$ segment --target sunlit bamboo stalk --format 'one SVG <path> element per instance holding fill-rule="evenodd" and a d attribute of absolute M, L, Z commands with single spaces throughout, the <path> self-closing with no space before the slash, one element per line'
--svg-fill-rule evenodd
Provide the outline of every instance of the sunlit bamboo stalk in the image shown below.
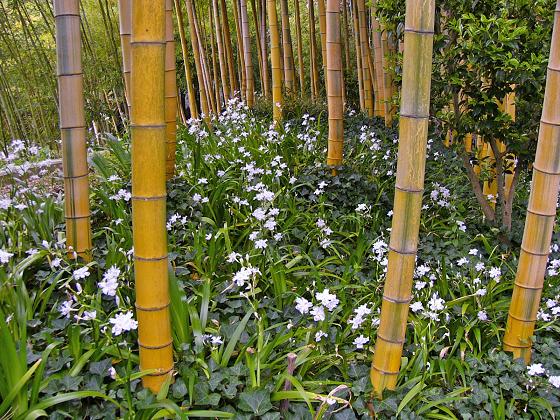
<path fill-rule="evenodd" d="M 233 0 L 233 11 L 236 28 L 237 49 L 238 66 L 238 70 L 241 87 L 240 86 L 240 91 L 242 99 L 246 101 L 247 86 L 246 77 L 243 42 L 243 33 L 241 27 L 241 22 L 239 10 L 239 0 Z"/>
<path fill-rule="evenodd" d="M 87 153 L 86 132 L 84 110 L 82 63 L 81 54 L 81 41 L 79 0 L 54 0 L 54 8 L 56 35 L 57 69 L 59 100 L 59 122 L 61 133 L 64 181 L 66 234 L 66 243 L 70 256 L 78 255 L 87 261 L 91 260 L 91 233 Z"/>
<path fill-rule="evenodd" d="M 301 26 L 300 5 L 300 0 L 294 0 L 295 10 L 296 37 L 297 41 L 298 61 L 298 70 L 299 82 L 300 96 L 304 97 L 305 91 L 304 63 L 303 54 L 303 46 Z"/>
<path fill-rule="evenodd" d="M 359 98 L 360 104 L 360 112 L 366 112 L 365 103 L 364 87 L 363 78 L 363 70 L 361 53 L 360 30 L 358 16 L 358 11 L 357 4 L 356 0 L 352 0 L 352 18 L 354 34 L 354 38 L 356 55 L 356 69 L 358 77 Z"/>
<path fill-rule="evenodd" d="M 412 290 L 412 283 L 416 258 L 424 182 L 430 99 L 433 40 L 435 9 L 435 0 L 407 0 L 406 4 L 402 90 L 399 135 L 399 146 L 393 217 L 389 249 L 387 276 L 385 282 L 380 319 L 371 372 L 371 378 L 375 395 L 381 397 L 383 389 L 395 389 L 400 367 Z"/>
<path fill-rule="evenodd" d="M 169 378 L 173 369 L 172 343 L 169 310 L 167 241 L 166 225 L 165 140 L 165 48 L 165 0 L 134 0 L 132 10 L 131 69 L 131 90 L 132 112 L 131 119 L 132 149 L 132 213 L 137 316 L 138 320 L 138 340 L 140 351 L 140 370 L 157 369 L 157 371 L 142 377 L 143 385 L 154 392 L 158 392 L 163 382 Z"/>
<path fill-rule="evenodd" d="M 325 0 L 317 0 L 318 5 L 319 25 L 320 33 L 321 51 L 322 63 L 325 81 L 325 86 L 327 80 L 326 71 L 327 73 L 326 62 L 326 15 Z"/>
<path fill-rule="evenodd" d="M 375 93 L 376 102 L 375 107 L 376 111 L 375 115 L 380 117 L 385 118 L 385 88 L 383 68 L 383 55 L 381 47 L 381 35 L 379 22 L 375 16 L 372 20 L 372 24 L 374 52 L 374 65 L 377 90 Z M 374 13 L 375 15 L 375 8 Z"/>
<path fill-rule="evenodd" d="M 280 40 L 276 4 L 276 0 L 267 0 L 267 10 L 268 14 L 271 50 L 272 83 L 273 113 L 273 118 L 276 123 L 282 119 L 282 71 L 280 59 Z"/>
<path fill-rule="evenodd" d="M 173 0 L 165 0 L 166 37 L 165 64 L 165 112 L 166 134 L 166 179 L 171 179 L 175 173 L 176 149 L 177 113 L 177 93 L 176 72 L 175 45 L 173 19 Z"/>
<path fill-rule="evenodd" d="M 235 63 L 232 48 L 231 34 L 226 3 L 225 0 L 220 0 L 221 14 L 223 29 L 223 33 L 224 37 L 223 41 L 225 48 L 225 54 L 228 67 L 228 73 L 230 92 L 231 97 L 238 89 L 237 79 L 235 75 Z"/>
<path fill-rule="evenodd" d="M 119 28 L 121 44 L 121 49 L 123 73 L 125 86 L 125 96 L 130 118 L 130 49 L 131 27 L 131 0 L 119 0 L 118 4 L 119 8 Z"/>
<path fill-rule="evenodd" d="M 548 66 L 545 94 L 536 155 L 533 167 L 533 176 L 527 211 L 527 215 L 519 260 L 504 338 L 504 350 L 512 352 L 515 358 L 522 358 L 527 364 L 530 360 L 533 334 L 542 292 L 553 230 L 557 211 L 556 207 L 560 182 L 560 8 L 560 0 L 557 0 L 554 16 L 554 26 Z"/>
<path fill-rule="evenodd" d="M 280 0 L 281 12 L 282 35 L 284 74 L 285 89 L 290 92 L 295 91 L 295 77 L 293 52 L 292 43 L 289 14 L 288 1 L 286 0 Z"/>
<path fill-rule="evenodd" d="M 241 27 L 243 38 L 243 44 L 245 68 L 246 88 L 246 98 L 247 106 L 252 107 L 254 104 L 254 78 L 251 48 L 251 40 L 246 0 L 240 0 L 240 11 Z"/>
<path fill-rule="evenodd" d="M 362 75 L 364 94 L 364 103 L 365 109 L 370 117 L 374 115 L 374 108 L 371 79 L 368 58 L 370 54 L 369 49 L 367 25 L 364 0 L 357 0 L 360 40 Z"/>
<path fill-rule="evenodd" d="M 328 120 L 329 124 L 328 139 L 327 165 L 331 166 L 336 172 L 336 168 L 342 165 L 343 157 L 343 142 L 344 138 L 343 115 L 343 100 L 342 96 L 343 86 L 343 82 L 340 27 L 340 9 L 339 0 L 327 0 L 326 9 L 326 38 L 327 76 Z"/>
<path fill-rule="evenodd" d="M 311 97 L 313 101 L 318 97 L 319 93 L 319 76 L 317 66 L 317 55 L 316 32 L 315 22 L 314 7 L 314 0 L 308 0 L 309 22 L 310 53 L 310 70 L 311 92 Z"/>

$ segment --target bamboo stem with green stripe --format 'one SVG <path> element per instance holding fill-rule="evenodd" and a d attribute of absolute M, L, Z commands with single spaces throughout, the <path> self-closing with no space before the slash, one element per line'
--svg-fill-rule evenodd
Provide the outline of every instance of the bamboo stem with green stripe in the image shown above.
<path fill-rule="evenodd" d="M 295 88 L 295 74 L 291 32 L 290 27 L 288 0 L 280 0 L 281 12 L 282 39 L 283 47 L 284 77 L 286 91 L 293 92 Z"/>
<path fill-rule="evenodd" d="M 429 113 L 435 7 L 435 0 L 407 0 L 405 24 L 402 93 L 400 119 L 398 161 L 392 227 L 389 247 L 388 268 L 385 284 L 379 325 L 371 372 L 371 378 L 375 396 L 381 397 L 383 390 L 395 388 L 401 363 L 401 359 L 412 292 L 412 281 L 415 267 L 424 183 Z"/>
<path fill-rule="evenodd" d="M 56 36 L 57 68 L 60 125 L 62 146 L 65 201 L 66 243 L 70 257 L 78 255 L 87 261 L 91 260 L 91 230 L 89 196 L 89 190 L 86 133 L 84 110 L 82 62 L 81 55 L 81 40 L 79 0 L 54 0 L 54 9 Z"/>
<path fill-rule="evenodd" d="M 119 0 L 118 4 L 119 8 L 119 28 L 121 44 L 121 52 L 123 64 L 123 72 L 125 87 L 125 96 L 129 113 L 129 119 L 131 110 L 130 107 L 130 50 L 131 28 L 131 0 Z"/>
<path fill-rule="evenodd" d="M 246 102 L 248 107 L 253 107 L 254 103 L 254 74 L 251 50 L 251 40 L 249 22 L 247 10 L 246 0 L 240 0 L 240 14 L 243 43 L 246 85 Z"/>
<path fill-rule="evenodd" d="M 554 16 L 554 25 L 549 60 L 544 101 L 536 155 L 533 167 L 533 176 L 522 245 L 504 339 L 504 350 L 512 352 L 515 358 L 522 358 L 526 363 L 530 363 L 533 333 L 543 287 L 552 234 L 555 222 L 560 181 L 560 7 L 560 0 L 557 0 Z"/>
<path fill-rule="evenodd" d="M 327 76 L 328 122 L 329 123 L 328 142 L 327 165 L 333 167 L 333 172 L 338 167 L 342 165 L 343 157 L 343 141 L 344 137 L 343 116 L 343 77 L 340 28 L 340 9 L 339 0 L 327 0 L 326 9 L 326 42 Z"/>
<path fill-rule="evenodd" d="M 166 189 L 165 166 L 166 159 L 165 82 L 166 20 L 165 13 L 166 0 L 134 0 L 132 8 L 131 72 L 131 97 L 132 105 L 131 126 L 132 148 L 132 212 L 136 298 L 136 307 L 138 322 L 138 339 L 140 351 L 140 370 L 158 369 L 154 372 L 142 377 L 143 385 L 154 392 L 158 392 L 163 383 L 170 377 L 173 369 L 172 343 L 169 308 L 167 236 L 166 227 Z"/>

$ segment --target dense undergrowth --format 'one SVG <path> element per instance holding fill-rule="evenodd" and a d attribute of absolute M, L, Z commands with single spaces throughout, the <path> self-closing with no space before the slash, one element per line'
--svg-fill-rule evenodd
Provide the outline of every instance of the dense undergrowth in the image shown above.
<path fill-rule="evenodd" d="M 539 319 L 533 364 L 527 368 L 500 350 L 515 270 L 528 190 L 528 176 L 523 176 L 514 213 L 513 244 L 509 249 L 498 240 L 499 232 L 485 226 L 459 162 L 434 133 L 429 143 L 426 185 L 414 291 L 398 389 L 387 393 L 383 401 L 370 401 L 369 365 L 375 341 L 390 229 L 397 147 L 396 132 L 351 111 L 346 120 L 345 166 L 335 178 L 324 165 L 326 142 L 325 114 L 293 118 L 276 132 L 266 116 L 255 118 L 240 104 L 233 104 L 210 129 L 198 121 L 179 131 L 178 174 L 168 185 L 168 224 L 173 327 L 176 364 L 175 379 L 156 396 L 141 388 L 138 367 L 134 305 L 128 140 L 107 136 L 105 145 L 92 153 L 91 198 L 94 228 L 94 262 L 85 265 L 65 258 L 61 194 L 44 182 L 30 189 L 27 181 L 14 177 L 14 183 L 0 200 L 0 320 L 0 418 L 129 418 L 198 417 L 247 419 L 368 418 L 372 412 L 382 418 L 550 418 L 560 411 L 559 287 L 560 237 L 555 233 Z"/>

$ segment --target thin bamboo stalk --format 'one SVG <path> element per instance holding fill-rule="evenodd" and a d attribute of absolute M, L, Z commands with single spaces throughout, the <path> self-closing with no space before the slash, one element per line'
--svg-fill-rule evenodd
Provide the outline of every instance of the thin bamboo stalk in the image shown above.
<path fill-rule="evenodd" d="M 228 80 L 228 70 L 226 62 L 225 50 L 223 42 L 222 31 L 222 26 L 220 23 L 220 19 L 218 5 L 218 0 L 213 0 L 213 11 L 215 27 L 218 50 L 219 61 L 220 71 L 222 90 L 225 102 L 230 98 L 230 90 Z"/>
<path fill-rule="evenodd" d="M 216 43 L 217 34 L 214 33 L 214 29 L 209 31 L 210 35 L 211 51 L 212 65 L 213 87 L 215 101 L 215 108 L 214 113 L 219 114 L 222 107 L 220 91 L 221 87 L 219 72 L 219 68 L 218 61 Z M 226 99 L 224 96 L 224 102 Z"/>
<path fill-rule="evenodd" d="M 230 28 L 226 4 L 224 0 L 220 0 L 221 12 L 221 16 L 222 20 L 223 30 L 225 50 L 226 59 L 228 67 L 228 72 L 230 91 L 230 95 L 233 96 L 238 89 L 237 79 L 235 75 L 235 65 L 232 47 Z"/>
<path fill-rule="evenodd" d="M 250 0 L 252 10 L 255 29 L 255 35 L 257 54 L 257 59 L 261 88 L 261 92 L 264 92 L 264 71 L 263 66 L 264 58 L 261 39 L 261 32 L 259 31 L 260 23 L 260 15 L 258 12 L 255 0 Z"/>
<path fill-rule="evenodd" d="M 365 4 L 364 0 L 357 0 L 360 41 L 362 74 L 364 90 L 364 101 L 365 109 L 371 118 L 374 114 L 374 108 L 372 90 L 372 86 L 368 58 L 370 54 L 369 51 L 366 16 L 365 11 Z"/>
<path fill-rule="evenodd" d="M 326 9 L 326 20 L 327 76 L 328 119 L 329 123 L 328 142 L 327 165 L 333 167 L 335 172 L 337 167 L 342 165 L 343 157 L 343 143 L 344 139 L 343 114 L 343 76 L 341 46 L 340 23 L 340 9 L 339 0 L 327 0 Z"/>
<path fill-rule="evenodd" d="M 264 83 L 264 95 L 266 98 L 270 98 L 270 91 L 271 89 L 269 77 L 268 60 L 268 56 L 267 33 L 266 29 L 267 15 L 267 11 L 266 0 L 259 0 L 260 13 L 261 17 L 260 19 L 260 23 L 262 58 L 263 75 Z"/>
<path fill-rule="evenodd" d="M 195 23 L 195 18 L 192 0 L 185 0 L 189 24 L 190 35 L 194 59 L 196 70 L 201 107 L 202 113 L 205 119 L 208 119 L 210 114 L 209 102 L 205 84 L 198 38 Z"/>
<path fill-rule="evenodd" d="M 185 77 L 187 88 L 187 93 L 189 102 L 189 106 L 192 118 L 198 119 L 198 110 L 192 80 L 192 74 L 189 63 L 189 59 L 185 34 L 183 14 L 179 0 L 174 0 L 177 20 L 177 23 L 179 30 L 185 75 Z"/>
<path fill-rule="evenodd" d="M 123 71 L 125 87 L 125 96 L 128 108 L 129 115 L 130 117 L 130 49 L 131 27 L 131 0 L 119 0 L 118 4 L 119 6 L 119 22 L 121 45 L 121 51 L 123 66 Z"/>
<path fill-rule="evenodd" d="M 287 0 L 280 0 L 281 12 L 282 38 L 283 52 L 284 74 L 285 87 L 287 91 L 291 92 L 295 90 L 295 76 L 294 63 L 290 25 L 288 4 Z"/>
<path fill-rule="evenodd" d="M 91 232 L 89 194 L 86 133 L 84 110 L 82 62 L 81 57 L 81 44 L 79 0 L 54 0 L 54 8 L 56 35 L 57 69 L 59 96 L 59 107 L 63 162 L 65 204 L 66 242 L 70 256 L 78 255 L 87 261 L 91 261 Z"/>
<path fill-rule="evenodd" d="M 344 35 L 343 39 L 344 57 L 345 57 L 344 68 L 347 72 L 350 70 L 350 44 L 349 40 L 350 38 L 348 24 L 348 7 L 347 0 L 342 0 L 343 20 L 343 27 Z"/>
<path fill-rule="evenodd" d="M 254 78 L 251 49 L 251 41 L 247 9 L 246 0 L 240 0 L 240 5 L 241 25 L 243 37 L 244 60 L 245 64 L 245 76 L 247 85 L 246 88 L 246 99 L 248 107 L 253 107 L 254 103 Z"/>
<path fill-rule="evenodd" d="M 297 41 L 298 61 L 298 72 L 299 80 L 300 96 L 303 97 L 305 93 L 305 82 L 304 71 L 303 48 L 302 35 L 301 26 L 300 7 L 299 0 L 294 0 L 295 12 L 296 36 Z"/>
<path fill-rule="evenodd" d="M 321 53 L 322 60 L 323 72 L 325 80 L 325 85 L 327 80 L 326 54 L 326 15 L 325 0 L 317 0 L 318 4 L 319 23 L 320 33 L 321 49 L 322 55 Z"/>
<path fill-rule="evenodd" d="M 131 89 L 132 111 L 131 119 L 132 149 L 132 212 L 136 298 L 136 308 L 138 320 L 138 340 L 140 351 L 140 370 L 157 369 L 157 372 L 142 377 L 143 385 L 154 392 L 158 392 L 162 384 L 171 376 L 173 368 L 172 344 L 169 309 L 167 240 L 166 227 L 165 138 L 165 29 L 166 25 L 165 10 L 165 0 L 135 0 L 132 5 L 131 74 Z"/>
<path fill-rule="evenodd" d="M 166 134 L 166 179 L 171 179 L 175 173 L 176 151 L 177 109 L 177 93 L 176 72 L 175 45 L 173 21 L 173 0 L 165 0 L 165 23 L 166 27 L 165 72 L 165 112 Z"/>
<path fill-rule="evenodd" d="M 536 155 L 533 167 L 533 177 L 520 256 L 504 338 L 504 350 L 512 352 L 515 358 L 522 358 L 527 364 L 531 357 L 532 337 L 543 287 L 548 255 L 556 216 L 556 206 L 560 184 L 560 23 L 560 0 L 557 0 L 554 16 L 554 25 L 549 60 L 544 101 Z"/>
<path fill-rule="evenodd" d="M 377 90 L 375 93 L 376 103 L 375 107 L 377 111 L 375 115 L 384 118 L 385 118 L 385 100 L 386 96 L 383 69 L 383 55 L 381 45 L 381 35 L 379 22 L 375 16 L 372 20 L 373 43 L 374 47 L 374 65 Z"/>
<path fill-rule="evenodd" d="M 272 79 L 273 114 L 273 118 L 275 122 L 281 121 L 282 117 L 282 71 L 280 59 L 280 39 L 278 25 L 278 21 L 276 5 L 276 0 L 267 0 L 267 8 L 269 24 L 271 51 Z"/>
<path fill-rule="evenodd" d="M 239 64 L 238 69 L 241 86 L 240 90 L 242 99 L 246 101 L 247 85 L 246 79 L 245 62 L 244 56 L 245 56 L 243 45 L 243 35 L 241 27 L 241 22 L 239 14 L 239 0 L 233 0 L 233 8 L 234 18 L 236 25 L 236 32 L 238 52 L 237 57 L 238 55 Z"/>
<path fill-rule="evenodd" d="M 366 112 L 365 103 L 364 87 L 363 78 L 363 71 L 361 53 L 360 30 L 359 25 L 358 14 L 358 10 L 356 0 L 352 0 L 352 17 L 354 33 L 355 48 L 356 54 L 356 68 L 358 76 L 359 97 L 360 103 L 360 112 Z"/>
<path fill-rule="evenodd" d="M 319 94 L 319 78 L 317 66 L 317 55 L 316 32 L 315 26 L 314 5 L 314 0 L 308 0 L 309 20 L 310 53 L 310 68 L 311 90 L 311 94 L 312 100 L 316 100 Z"/>
<path fill-rule="evenodd" d="M 393 114 L 392 97 L 393 81 L 391 72 L 389 71 L 388 60 L 389 55 L 391 51 L 390 46 L 388 41 L 388 37 L 387 30 L 382 27 L 381 40 L 382 61 L 384 88 L 384 96 L 385 118 L 385 125 L 389 127 L 392 123 Z"/>
<path fill-rule="evenodd" d="M 412 282 L 416 258 L 424 182 L 429 114 L 435 5 L 435 0 L 406 0 L 403 75 L 399 135 L 399 146 L 393 217 L 389 251 L 387 276 L 385 282 L 380 321 L 371 372 L 371 378 L 375 395 L 381 397 L 383 389 L 395 389 L 400 366 L 410 302 L 412 295 Z"/>

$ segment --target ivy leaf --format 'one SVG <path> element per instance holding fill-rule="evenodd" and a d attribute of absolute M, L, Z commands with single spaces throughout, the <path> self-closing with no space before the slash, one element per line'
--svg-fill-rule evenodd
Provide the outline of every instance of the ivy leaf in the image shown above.
<path fill-rule="evenodd" d="M 352 409 L 347 408 L 345 410 L 335 413 L 333 417 L 333 420 L 357 420 L 357 418 L 354 413 Z"/>
<path fill-rule="evenodd" d="M 261 389 L 262 390 L 246 391 L 240 394 L 239 399 L 240 397 L 238 408 L 246 412 L 252 413 L 256 415 L 262 415 L 272 409 L 273 407 L 270 400 L 270 394 L 267 390 Z"/>

